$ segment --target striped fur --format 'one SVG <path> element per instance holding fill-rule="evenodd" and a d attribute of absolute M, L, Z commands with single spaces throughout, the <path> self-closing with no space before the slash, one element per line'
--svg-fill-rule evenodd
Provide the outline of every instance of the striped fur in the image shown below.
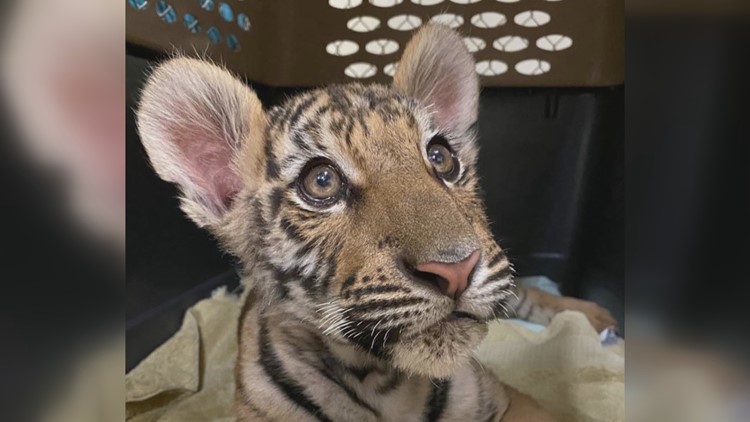
<path fill-rule="evenodd" d="M 512 314 L 517 303 L 529 319 L 543 319 L 563 308 L 536 293 L 515 292 L 512 266 L 490 232 L 479 192 L 475 132 L 479 91 L 472 60 L 456 33 L 442 26 L 426 26 L 407 47 L 393 86 L 349 84 L 332 86 L 303 93 L 266 112 L 254 94 L 219 67 L 186 58 L 173 59 L 156 69 L 145 89 L 138 117 L 142 139 L 157 173 L 181 187 L 183 206 L 189 216 L 220 239 L 226 250 L 241 259 L 244 271 L 255 283 L 241 316 L 237 368 L 237 404 L 239 420 L 404 421 L 498 421 L 507 412 L 548 420 L 535 405 L 480 368 L 471 355 L 488 330 L 485 322 Z M 404 263 L 459 260 L 476 250 L 482 254 L 466 291 L 455 301 L 410 274 Z M 300 194 L 297 181 L 306 165 L 321 156 L 333 162 L 347 182 L 340 200 L 325 207 L 311 205 Z M 426 157 L 426 146 L 437 134 L 445 138 L 460 162 L 460 173 L 450 182 L 436 178 Z"/>

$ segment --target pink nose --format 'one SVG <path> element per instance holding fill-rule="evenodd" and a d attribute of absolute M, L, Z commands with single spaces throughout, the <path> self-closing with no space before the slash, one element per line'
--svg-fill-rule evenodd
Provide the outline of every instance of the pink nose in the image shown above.
<path fill-rule="evenodd" d="M 439 276 L 443 281 L 439 282 L 439 286 L 444 294 L 453 298 L 457 298 L 468 286 L 470 274 L 478 262 L 480 254 L 478 250 L 473 252 L 470 256 L 459 262 L 452 263 L 434 262 L 430 262 L 417 265 L 416 269 L 419 271 L 433 274 Z"/>

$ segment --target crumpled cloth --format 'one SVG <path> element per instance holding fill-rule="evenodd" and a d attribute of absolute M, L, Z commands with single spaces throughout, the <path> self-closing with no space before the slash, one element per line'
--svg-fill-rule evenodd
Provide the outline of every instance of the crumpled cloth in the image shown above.
<path fill-rule="evenodd" d="M 486 369 L 495 372 L 502 381 L 533 397 L 562 421 L 600 421 L 615 422 L 624 420 L 624 340 L 609 346 L 602 345 L 598 334 L 583 315 L 577 312 L 567 311 L 556 315 L 549 326 L 538 332 L 510 321 L 491 322 L 488 335 L 478 350 L 478 357 Z M 237 350 L 237 326 L 242 299 L 219 288 L 210 298 L 198 303 L 187 311 L 179 331 L 126 375 L 126 412 L 128 422 L 146 422 L 233 421 L 234 367 Z"/>

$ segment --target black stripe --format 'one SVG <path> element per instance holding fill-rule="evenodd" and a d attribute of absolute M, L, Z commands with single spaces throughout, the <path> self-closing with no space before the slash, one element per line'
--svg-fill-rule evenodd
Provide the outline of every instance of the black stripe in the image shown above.
<path fill-rule="evenodd" d="M 303 278 L 302 269 L 298 267 L 294 267 L 289 270 L 284 270 L 272 264 L 269 264 L 270 269 L 273 271 L 274 280 L 285 284 L 291 281 L 299 280 Z"/>
<path fill-rule="evenodd" d="M 306 277 L 302 279 L 301 284 L 303 288 L 307 293 L 311 295 L 315 295 L 316 291 L 315 286 L 316 288 L 316 277 L 314 276 L 309 276 L 311 277 Z"/>
<path fill-rule="evenodd" d="M 341 135 L 341 132 L 346 122 L 344 117 L 340 116 L 333 119 L 329 125 L 329 129 L 331 133 L 338 137 L 342 136 Z"/>
<path fill-rule="evenodd" d="M 361 111 L 357 114 L 357 118 L 359 122 L 364 137 L 368 137 L 370 136 L 368 126 L 365 121 L 365 114 L 363 110 L 359 110 Z"/>
<path fill-rule="evenodd" d="M 336 270 L 336 263 L 334 259 L 329 259 L 327 263 L 327 267 L 326 271 L 318 280 L 318 288 L 317 293 L 321 294 L 327 292 L 330 284 L 331 279 L 334 277 Z"/>
<path fill-rule="evenodd" d="M 362 201 L 362 189 L 356 185 L 350 184 L 347 191 L 346 198 L 347 206 L 351 208 L 356 205 Z"/>
<path fill-rule="evenodd" d="M 352 295 L 358 299 L 364 295 L 401 292 L 402 293 L 411 293 L 412 291 L 406 287 L 394 285 L 374 285 L 346 292 L 346 296 Z"/>
<path fill-rule="evenodd" d="M 319 121 L 322 116 L 322 115 L 326 113 L 331 109 L 330 105 L 325 104 L 317 109 L 315 112 L 315 116 L 314 121 Z"/>
<path fill-rule="evenodd" d="M 396 325 L 389 327 L 380 327 L 381 322 L 390 323 L 386 320 L 375 319 L 373 320 L 366 320 L 368 323 L 356 328 L 358 334 L 352 338 L 348 338 L 347 340 L 358 345 L 367 352 L 383 359 L 388 359 L 388 355 L 389 351 L 388 346 L 397 342 L 403 329 L 403 325 Z M 354 318 L 349 318 L 354 322 L 359 321 Z"/>
<path fill-rule="evenodd" d="M 380 418 L 380 413 L 363 400 L 347 385 L 336 376 L 333 368 L 329 366 L 327 361 L 323 359 L 324 367 L 322 368 L 316 368 L 320 374 L 342 389 L 353 402 L 369 411 Z"/>
<path fill-rule="evenodd" d="M 283 300 L 289 296 L 290 290 L 288 285 L 290 282 L 299 280 L 303 278 L 302 269 L 298 268 L 293 268 L 287 271 L 268 263 L 267 267 L 273 274 L 273 285 L 280 289 L 281 297 Z"/>
<path fill-rule="evenodd" d="M 509 277 L 513 274 L 513 271 L 510 265 L 508 265 L 494 273 L 491 274 L 487 276 L 487 280 L 498 280 Z"/>
<path fill-rule="evenodd" d="M 302 245 L 295 254 L 296 259 L 301 259 L 307 256 L 313 249 L 316 243 L 316 239 L 313 238 L 303 243 Z"/>
<path fill-rule="evenodd" d="M 413 129 L 417 127 L 417 123 L 416 119 L 412 113 L 407 113 L 407 123 L 409 127 Z"/>
<path fill-rule="evenodd" d="M 281 228 L 285 231 L 289 238 L 293 240 L 300 241 L 304 240 L 300 232 L 298 227 L 293 225 L 287 217 L 283 217 L 280 222 Z"/>
<path fill-rule="evenodd" d="M 287 398 L 298 406 L 308 411 L 311 415 L 324 422 L 332 421 L 314 401 L 305 393 L 304 388 L 293 380 L 284 368 L 282 363 L 277 357 L 269 340 L 268 331 L 265 319 L 261 319 L 260 323 L 259 340 L 259 345 L 260 363 L 271 382 L 275 385 L 285 394 Z"/>
<path fill-rule="evenodd" d="M 293 142 L 297 145 L 297 147 L 305 151 L 310 151 L 311 147 L 310 146 L 306 141 L 305 143 L 305 138 L 303 134 L 298 132 L 294 132 L 291 137 Z"/>
<path fill-rule="evenodd" d="M 344 366 L 344 370 L 350 373 L 354 376 L 361 382 L 371 373 L 374 371 L 374 368 L 368 367 L 356 367 Z"/>
<path fill-rule="evenodd" d="M 424 420 L 428 422 L 437 421 L 441 416 L 445 408 L 451 383 L 450 379 L 446 379 L 444 380 L 433 380 L 433 385 L 425 412 Z"/>
<path fill-rule="evenodd" d="M 280 187 L 275 187 L 270 195 L 270 202 L 271 218 L 275 218 L 277 216 L 283 197 L 284 189 Z"/>
<path fill-rule="evenodd" d="M 273 119 L 270 124 L 266 127 L 265 132 L 265 137 L 264 153 L 266 161 L 266 179 L 274 179 L 278 178 L 279 173 L 279 169 L 273 149 L 273 139 L 271 135 L 272 129 Z"/>
<path fill-rule="evenodd" d="M 352 308 L 353 313 L 361 313 L 373 310 L 385 309 L 424 303 L 426 300 L 420 297 L 415 297 L 411 298 L 389 299 L 381 299 L 369 301 Z"/>
<path fill-rule="evenodd" d="M 498 253 L 494 255 L 487 265 L 488 268 L 491 268 L 499 262 L 505 257 L 505 253 L 502 250 L 498 252 Z"/>
<path fill-rule="evenodd" d="M 255 222 L 254 220 L 257 230 L 259 243 L 260 241 L 262 245 L 265 242 L 269 234 L 269 230 L 267 224 L 263 215 L 263 208 L 260 199 L 256 197 L 252 204 L 254 212 Z"/>
<path fill-rule="evenodd" d="M 346 130 L 345 135 L 345 139 L 346 145 L 350 147 L 351 145 L 351 137 L 355 122 L 353 121 L 355 120 L 350 118 Z"/>
<path fill-rule="evenodd" d="M 279 177 L 280 171 L 279 167 L 274 156 L 268 153 L 267 158 L 266 175 L 267 179 L 271 180 L 275 180 Z"/>
<path fill-rule="evenodd" d="M 348 288 L 354 284 L 356 280 L 355 276 L 353 275 L 346 279 L 342 285 L 342 291 Z"/>
<path fill-rule="evenodd" d="M 291 128 L 295 127 L 302 114 L 309 109 L 312 105 L 318 98 L 315 96 L 311 96 L 298 104 L 295 110 L 291 116 L 289 120 L 289 127 Z"/>

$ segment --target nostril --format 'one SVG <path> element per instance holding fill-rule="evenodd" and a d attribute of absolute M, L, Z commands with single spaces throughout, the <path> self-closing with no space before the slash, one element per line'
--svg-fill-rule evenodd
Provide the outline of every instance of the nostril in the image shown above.
<path fill-rule="evenodd" d="M 415 266 L 404 260 L 400 261 L 402 269 L 412 280 L 420 282 L 432 288 L 436 288 L 440 293 L 444 294 L 448 289 L 449 281 L 439 275 L 434 273 L 418 270 Z"/>
<path fill-rule="evenodd" d="M 417 278 L 426 281 L 439 288 L 442 293 L 452 298 L 456 298 L 467 288 L 472 275 L 479 259 L 479 252 L 477 249 L 466 258 L 458 262 L 429 262 L 420 264 L 412 268 L 409 272 Z"/>

